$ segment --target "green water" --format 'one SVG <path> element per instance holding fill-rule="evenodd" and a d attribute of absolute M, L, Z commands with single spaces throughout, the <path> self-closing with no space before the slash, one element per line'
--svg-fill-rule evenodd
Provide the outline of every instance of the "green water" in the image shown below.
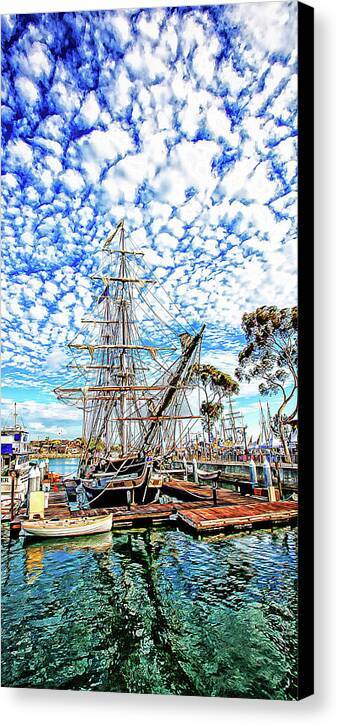
<path fill-rule="evenodd" d="M 2 579 L 2 686 L 131 692 L 290 699 L 296 698 L 297 606 L 297 529 L 285 528 L 204 540 L 198 540 L 177 530 L 153 530 L 28 544 L 8 539 L 8 528 L 3 532 Z"/>

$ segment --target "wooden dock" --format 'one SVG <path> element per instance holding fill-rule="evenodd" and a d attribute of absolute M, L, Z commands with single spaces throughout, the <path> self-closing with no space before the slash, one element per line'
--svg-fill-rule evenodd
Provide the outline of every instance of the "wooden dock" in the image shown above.
<path fill-rule="evenodd" d="M 213 533 L 225 531 L 245 529 L 251 529 L 255 527 L 272 526 L 280 525 L 288 523 L 295 523 L 297 519 L 297 506 L 295 502 L 283 501 L 278 502 L 250 503 L 243 504 L 213 507 L 206 507 L 194 509 L 180 510 L 178 514 L 178 518 L 184 525 L 198 534 L 206 533 Z"/>
<path fill-rule="evenodd" d="M 282 525 L 297 522 L 298 503 L 288 501 L 270 502 L 251 496 L 244 496 L 235 492 L 222 489 L 217 490 L 217 502 L 213 501 L 213 490 L 211 486 L 199 486 L 189 482 L 172 480 L 164 486 L 165 493 L 170 491 L 179 501 L 173 501 L 143 505 L 135 505 L 111 508 L 81 509 L 74 511 L 70 509 L 65 488 L 61 482 L 50 491 L 48 506 L 45 511 L 45 518 L 50 519 L 55 517 L 63 519 L 69 517 L 94 516 L 113 513 L 113 530 L 164 525 L 182 527 L 199 535 L 250 529 L 257 527 Z M 27 518 L 26 508 L 22 507 L 12 524 L 18 529 L 22 520 Z"/>
<path fill-rule="evenodd" d="M 199 501 L 203 503 L 207 503 L 214 502 L 214 496 L 216 496 L 218 504 L 235 504 L 244 500 L 244 496 L 237 492 L 219 487 L 213 496 L 213 487 L 210 485 L 198 485 L 189 481 L 174 479 L 172 479 L 168 482 L 164 482 L 162 489 L 163 493 L 176 498 L 180 500 L 192 502 L 193 501 Z"/>

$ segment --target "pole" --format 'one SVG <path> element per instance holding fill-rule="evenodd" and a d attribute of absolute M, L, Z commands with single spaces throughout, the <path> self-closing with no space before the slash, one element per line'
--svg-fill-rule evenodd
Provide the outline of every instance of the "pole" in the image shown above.
<path fill-rule="evenodd" d="M 217 481 L 216 481 L 214 482 L 213 482 L 212 486 L 213 504 L 216 505 L 217 505 Z"/>
<path fill-rule="evenodd" d="M 266 455 L 264 460 L 263 467 L 263 471 L 265 486 L 267 487 L 268 497 L 269 501 L 272 502 L 276 501 L 275 490 L 274 486 L 272 484 L 272 480 L 271 469 L 269 461 L 268 461 Z"/>
<path fill-rule="evenodd" d="M 247 443 L 246 430 L 246 426 L 243 426 L 243 437 L 244 443 L 245 453 L 247 453 Z"/>
<path fill-rule="evenodd" d="M 270 465 L 266 456 L 265 454 L 263 465 L 263 474 L 265 487 L 267 488 L 272 486 L 272 481 Z"/>
<path fill-rule="evenodd" d="M 222 426 L 222 430 L 224 443 L 225 443 L 227 436 L 226 438 L 225 425 L 225 420 L 223 417 L 221 420 Z"/>
<path fill-rule="evenodd" d="M 183 426 L 182 421 L 179 421 L 179 447 L 180 451 L 182 451 L 183 445 Z"/>
<path fill-rule="evenodd" d="M 188 477 L 187 461 L 185 457 L 186 456 L 184 456 L 182 461 L 184 470 L 184 481 L 187 481 Z"/>
<path fill-rule="evenodd" d="M 126 309 L 125 286 L 125 282 L 123 282 L 121 305 L 122 319 L 122 343 L 124 346 L 127 342 Z M 121 379 L 122 385 L 126 385 L 128 381 L 128 376 L 126 376 L 126 350 L 124 347 L 121 356 L 122 380 Z M 122 455 L 124 456 L 127 452 L 127 433 L 125 420 L 123 420 L 122 423 Z M 125 419 L 126 413 L 126 398 L 125 393 L 121 392 L 121 404 L 122 418 Z M 122 224 L 120 239 L 120 248 L 122 253 L 125 249 L 124 228 Z M 123 279 L 126 275 L 125 264 L 125 256 L 123 253 L 120 267 L 121 276 Z"/>
<path fill-rule="evenodd" d="M 257 475 L 256 466 L 255 462 L 251 456 L 251 458 L 249 464 L 250 482 L 251 480 L 252 492 L 256 486 L 257 488 Z"/>
<path fill-rule="evenodd" d="M 14 516 L 14 498 L 15 488 L 16 474 L 15 470 L 11 470 L 11 500 L 10 513 L 10 517 L 11 521 L 13 520 Z"/>
<path fill-rule="evenodd" d="M 280 469 L 280 465 L 279 461 L 276 461 L 275 463 L 275 467 L 277 476 L 277 480 L 280 497 L 281 501 L 283 498 L 282 485 L 281 480 Z"/>

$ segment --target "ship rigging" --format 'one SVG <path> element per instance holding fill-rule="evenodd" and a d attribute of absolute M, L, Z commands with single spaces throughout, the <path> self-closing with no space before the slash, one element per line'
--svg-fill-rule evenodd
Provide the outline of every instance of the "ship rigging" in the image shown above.
<path fill-rule="evenodd" d="M 143 252 L 126 245 L 124 223 L 122 220 L 104 243 L 102 253 L 102 266 L 91 278 L 102 282 L 102 288 L 89 315 L 84 318 L 79 332 L 69 344 L 72 361 L 69 368 L 75 373 L 67 386 L 54 389 L 59 400 L 79 406 L 83 412 L 83 450 L 78 474 L 89 490 L 108 489 L 128 488 L 134 478 L 139 481 L 146 472 L 146 462 L 156 457 L 159 462 L 175 447 L 179 423 L 187 432 L 199 416 L 194 415 L 189 395 L 194 385 L 194 367 L 199 361 L 204 326 L 196 333 L 189 324 L 184 326 L 178 324 L 179 312 L 171 313 L 169 301 L 157 280 L 145 273 L 146 264 L 141 264 Z M 89 485 L 89 478 L 95 485 Z"/>

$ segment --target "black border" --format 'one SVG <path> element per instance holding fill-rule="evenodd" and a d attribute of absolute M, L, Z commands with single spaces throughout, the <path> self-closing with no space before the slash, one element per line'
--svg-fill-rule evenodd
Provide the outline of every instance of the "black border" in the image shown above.
<path fill-rule="evenodd" d="M 314 450 L 314 254 L 314 63 L 314 8 L 298 2 L 298 215 L 298 294 L 299 316 L 299 475 L 299 512 L 298 603 L 299 624 L 298 651 L 298 700 L 314 693 L 314 468 L 313 464 Z"/>

